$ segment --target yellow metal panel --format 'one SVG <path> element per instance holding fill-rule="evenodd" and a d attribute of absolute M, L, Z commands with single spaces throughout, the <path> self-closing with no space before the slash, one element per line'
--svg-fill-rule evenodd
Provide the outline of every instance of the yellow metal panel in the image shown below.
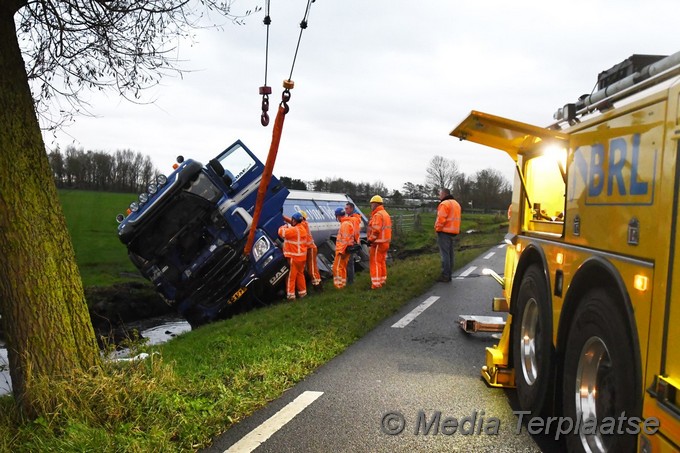
<path fill-rule="evenodd" d="M 670 201 L 661 194 L 672 184 L 673 176 L 662 175 L 662 165 L 664 154 L 664 121 L 666 102 L 658 102 L 609 119 L 605 122 L 571 133 L 570 151 L 567 164 L 566 231 L 568 241 L 578 244 L 625 255 L 647 259 L 657 259 L 660 250 L 667 250 L 668 233 L 659 235 L 659 220 L 670 212 Z M 630 234 L 633 229 L 637 229 L 638 244 L 631 243 Z M 574 220 L 578 215 L 580 231 L 574 229 Z"/>
<path fill-rule="evenodd" d="M 655 282 L 656 287 L 669 292 L 665 297 L 658 297 L 654 312 L 657 324 L 657 332 L 662 331 L 661 335 L 653 335 L 652 340 L 658 340 L 653 352 L 657 352 L 662 362 L 658 368 L 653 369 L 654 365 L 650 360 L 649 374 L 660 374 L 676 391 L 674 405 L 680 408 L 680 349 L 676 344 L 680 335 L 680 306 L 679 302 L 680 292 L 680 208 L 678 199 L 679 195 L 669 186 L 664 195 L 663 212 L 675 214 L 675 231 L 671 232 L 675 241 L 665 248 L 673 247 L 668 254 L 671 258 L 667 272 L 672 273 L 671 278 L 664 281 Z M 662 167 L 664 180 L 673 181 L 680 152 L 680 87 L 677 83 L 670 91 L 667 112 L 667 132 L 664 157 Z M 674 427 L 674 441 L 680 445 L 680 421 L 676 418 Z M 660 237 L 671 225 L 671 221 L 664 221 L 658 216 L 659 223 L 665 227 L 658 230 Z"/>
<path fill-rule="evenodd" d="M 664 452 L 678 451 L 676 445 L 680 445 L 680 426 L 676 415 L 661 407 L 656 400 L 649 395 L 646 395 L 643 407 L 643 419 L 656 418 L 659 422 L 659 432 L 654 435 L 648 436 L 653 448 L 650 451 L 666 453 Z"/>
<path fill-rule="evenodd" d="M 492 147 L 506 152 L 513 160 L 517 161 L 517 156 L 535 147 L 540 142 L 554 142 L 564 147 L 568 142 L 568 135 L 564 133 L 476 111 L 472 111 L 470 115 L 449 134 L 463 140 L 467 140 Z"/>

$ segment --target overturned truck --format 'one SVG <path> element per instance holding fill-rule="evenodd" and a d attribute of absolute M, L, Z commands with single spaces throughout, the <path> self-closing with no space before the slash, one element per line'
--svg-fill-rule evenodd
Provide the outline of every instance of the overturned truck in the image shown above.
<path fill-rule="evenodd" d="M 307 213 L 311 231 L 319 248 L 319 269 L 329 275 L 334 252 L 334 241 L 338 226 L 332 211 L 351 200 L 347 195 L 287 190 L 275 176 L 268 186 L 252 249 L 248 255 L 243 252 L 252 223 L 252 215 L 264 165 L 242 142 L 238 140 L 206 165 L 179 157 L 174 170 L 169 176 L 160 175 L 127 209 L 127 215 L 118 214 L 118 237 L 127 248 L 132 262 L 153 285 L 164 301 L 174 308 L 194 327 L 219 319 L 223 319 L 261 304 L 268 303 L 278 297 L 288 275 L 288 266 L 281 249 L 282 243 L 276 232 L 284 222 L 283 217 L 303 210 Z M 363 215 L 362 237 L 365 237 L 366 219 Z"/>

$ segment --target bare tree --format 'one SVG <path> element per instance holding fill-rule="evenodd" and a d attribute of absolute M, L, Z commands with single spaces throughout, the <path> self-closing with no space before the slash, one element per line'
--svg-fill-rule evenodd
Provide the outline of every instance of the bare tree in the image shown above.
<path fill-rule="evenodd" d="M 187 36 L 207 9 L 230 18 L 230 0 L 142 0 L 102 1 L 54 0 L 0 0 L 0 160 L 8 164 L 0 166 L 0 310 L 7 339 L 9 364 L 15 400 L 28 416 L 38 415 L 33 384 L 38 377 L 65 377 L 75 370 L 91 371 L 99 369 L 100 359 L 72 246 L 58 199 L 36 111 L 55 95 L 62 95 L 77 111 L 82 90 L 112 88 L 129 97 L 135 98 L 143 88 L 155 84 L 165 71 L 176 69 L 170 53 L 177 38 Z M 29 80 L 36 82 L 37 91 L 33 97 Z"/>
<path fill-rule="evenodd" d="M 473 185 L 473 198 L 475 207 L 489 209 L 506 209 L 511 200 L 511 185 L 499 171 L 495 169 L 490 168 L 478 171 L 475 175 Z"/>
<path fill-rule="evenodd" d="M 453 160 L 448 159 L 437 155 L 431 159 L 426 170 L 426 183 L 438 190 L 442 188 L 452 189 L 459 172 L 457 163 Z"/>
<path fill-rule="evenodd" d="M 371 193 L 375 195 L 388 196 L 390 192 L 384 184 L 383 182 L 378 180 L 374 183 L 370 185 L 371 191 Z"/>
<path fill-rule="evenodd" d="M 468 202 L 472 201 L 473 182 L 467 177 L 465 173 L 460 173 L 456 180 L 451 188 L 452 194 L 460 204 L 464 207 L 468 206 Z"/>
<path fill-rule="evenodd" d="M 49 153 L 48 157 L 49 161 L 51 167 L 53 172 L 53 176 L 57 185 L 62 185 L 65 172 L 64 164 L 64 160 L 59 148 L 57 147 L 56 149 Z"/>

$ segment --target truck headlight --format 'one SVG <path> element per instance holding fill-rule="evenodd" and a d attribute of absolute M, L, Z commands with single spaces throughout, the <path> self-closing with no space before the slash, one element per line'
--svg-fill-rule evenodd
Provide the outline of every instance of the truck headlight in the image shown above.
<path fill-rule="evenodd" d="M 270 244 L 265 237 L 261 237 L 254 245 L 252 249 L 253 257 L 257 261 L 270 249 Z"/>
<path fill-rule="evenodd" d="M 165 175 L 161 174 L 160 174 L 156 177 L 156 181 L 159 186 L 165 185 L 167 182 L 167 178 Z"/>
<path fill-rule="evenodd" d="M 139 196 L 139 202 L 142 204 L 148 202 L 149 198 L 149 194 L 147 193 L 141 193 Z"/>
<path fill-rule="evenodd" d="M 133 202 L 129 205 L 129 209 L 133 212 L 137 212 L 139 209 L 139 204 L 137 202 Z"/>

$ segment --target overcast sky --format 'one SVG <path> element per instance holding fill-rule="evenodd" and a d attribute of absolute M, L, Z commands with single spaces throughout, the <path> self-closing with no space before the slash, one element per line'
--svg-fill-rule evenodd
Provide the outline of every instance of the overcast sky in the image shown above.
<path fill-rule="evenodd" d="M 575 0 L 566 3 L 543 0 L 477 2 L 446 0 L 407 1 L 399 0 L 317 0 L 312 4 L 308 27 L 304 32 L 293 76 L 294 83 L 274 174 L 307 180 L 337 176 L 357 182 L 382 181 L 390 190 L 400 189 L 405 182 L 424 183 L 428 161 L 437 154 L 457 161 L 460 170 L 470 176 L 484 168 L 496 168 L 512 183 L 513 163 L 504 153 L 450 137 L 449 133 L 472 109 L 542 126 L 550 125 L 555 109 L 593 90 L 598 73 L 634 54 L 670 54 L 680 50 L 677 28 L 677 1 Z M 93 117 L 81 117 L 57 135 L 45 134 L 47 147 L 74 145 L 89 150 L 129 149 L 149 155 L 159 170 L 168 174 L 177 154 L 205 163 L 239 138 L 264 162 L 270 145 L 273 121 L 282 90 L 281 83 L 288 76 L 307 0 L 271 1 L 269 80 L 271 126 L 261 127 L 259 86 L 264 83 L 265 31 L 262 11 L 246 19 L 244 27 L 227 23 L 222 30 L 200 31 L 196 44 L 181 43 L 178 53 L 187 74 L 163 79 L 162 85 L 146 93 L 147 105 L 132 104 L 114 93 L 90 95 Z M 234 12 L 264 5 L 264 1 L 236 0 Z"/>

